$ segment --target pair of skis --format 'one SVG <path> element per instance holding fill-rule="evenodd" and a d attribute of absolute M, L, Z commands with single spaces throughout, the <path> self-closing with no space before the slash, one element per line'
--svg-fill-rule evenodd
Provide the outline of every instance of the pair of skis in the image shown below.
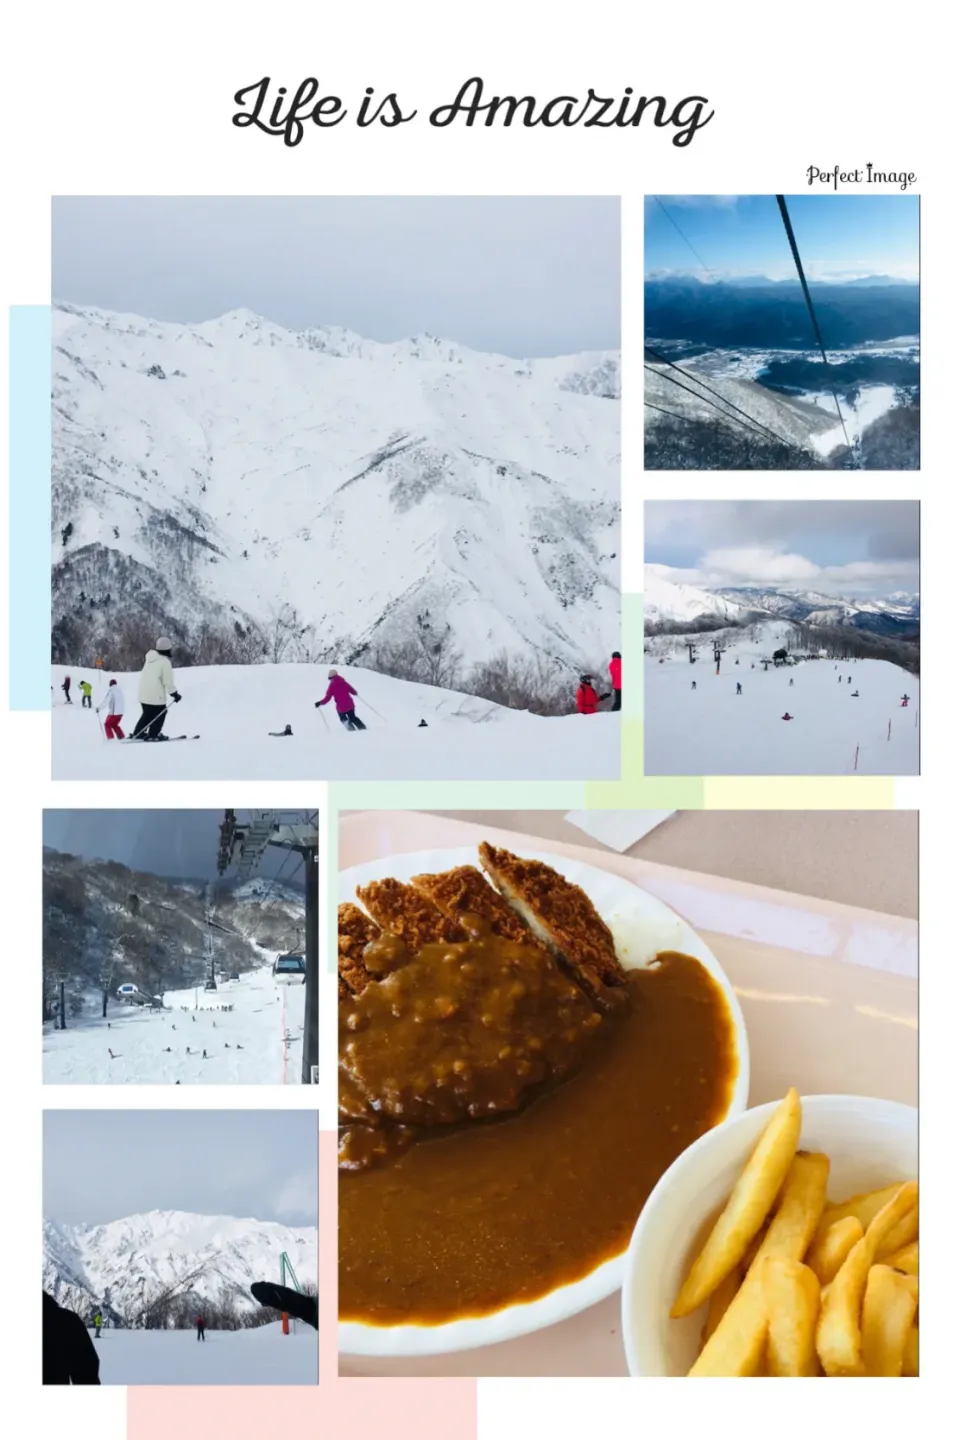
<path fill-rule="evenodd" d="M 160 740 L 152 740 L 148 738 L 140 736 L 128 736 L 123 738 L 119 743 L 151 743 L 155 744 L 166 743 L 172 743 L 176 741 L 193 740 L 200 740 L 200 735 L 190 735 L 185 734 L 176 736 L 167 736 Z"/>

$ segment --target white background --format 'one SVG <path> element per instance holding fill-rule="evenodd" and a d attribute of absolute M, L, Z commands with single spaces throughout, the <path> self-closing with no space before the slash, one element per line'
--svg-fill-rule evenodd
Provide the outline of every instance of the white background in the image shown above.
<path fill-rule="evenodd" d="M 956 894 L 954 658 L 946 625 L 948 586 L 955 594 L 955 426 L 956 170 L 945 104 L 947 41 L 932 25 L 933 6 L 722 4 L 629 5 L 487 0 L 483 3 L 234 4 L 171 0 L 159 4 L 34 2 L 4 20 L 4 220 L 0 228 L 2 303 L 48 302 L 50 194 L 270 194 L 610 193 L 623 195 L 623 266 L 625 590 L 641 589 L 643 498 L 923 498 L 924 780 L 900 783 L 900 804 L 922 804 L 922 913 L 931 942 L 924 959 L 923 1082 L 925 1188 L 924 1235 L 940 1254 L 925 1279 L 924 1380 L 878 1394 L 875 1383 L 806 1390 L 799 1405 L 756 1385 L 712 1396 L 702 1387 L 634 1382 L 483 1381 L 480 1386 L 481 1440 L 641 1432 L 658 1422 L 685 1436 L 698 1421 L 713 1434 L 808 1434 L 813 1425 L 887 1436 L 931 1409 L 950 1361 L 956 1309 L 944 1292 L 956 1284 L 957 1003 Z M 856 167 L 869 160 L 881 168 L 916 171 L 923 200 L 923 472 L 917 474 L 642 475 L 642 194 L 799 192 L 808 165 Z M 41 809 L 46 805 L 323 806 L 326 786 L 188 784 L 100 789 L 49 781 L 49 720 L 39 715 L 0 715 L 6 806 L 0 841 L 4 912 L 2 1135 L 8 1175 L 0 1190 L 3 1283 L 0 1315 L 5 1411 L 29 1416 L 30 1433 L 123 1440 L 124 1392 L 39 1391 L 40 1112 L 43 1105 L 166 1105 L 170 1097 L 160 1089 L 41 1092 L 39 1029 Z M 706 94 L 716 115 L 686 149 L 671 145 L 669 130 L 431 128 L 425 114 L 476 73 L 493 94 L 623 93 Z M 233 92 L 266 74 L 293 87 L 309 74 L 355 109 L 368 83 L 421 110 L 416 122 L 396 128 L 309 130 L 298 147 L 230 124 Z M 253 1089 L 223 1092 L 219 1105 L 268 1104 L 271 1096 Z M 184 1091 L 179 1103 L 207 1105 L 211 1093 Z M 7 633 L 7 588 L 0 587 L 0 636 Z M 6 506 L 2 507 L 0 553 L 6 556 Z M 276 264 L 283 265 L 283 235 L 276 236 Z M 7 374 L 0 376 L 5 427 Z M 332 1058 L 332 1026 L 322 1038 Z"/>

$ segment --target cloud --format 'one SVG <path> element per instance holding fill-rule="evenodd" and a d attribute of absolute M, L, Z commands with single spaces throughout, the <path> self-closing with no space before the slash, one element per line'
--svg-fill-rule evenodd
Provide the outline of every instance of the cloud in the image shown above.
<path fill-rule="evenodd" d="M 866 599 L 904 590 L 915 592 L 919 589 L 919 567 L 916 561 L 859 561 L 841 565 L 819 565 L 801 554 L 760 547 L 741 547 L 707 551 L 695 566 L 675 566 L 653 563 L 645 567 L 647 572 L 676 584 L 685 584 L 708 590 L 719 590 L 746 586 L 765 587 L 788 591 L 813 591 L 835 598 Z"/>
<path fill-rule="evenodd" d="M 704 555 L 700 566 L 701 570 L 719 578 L 719 583 L 745 583 L 739 577 L 751 576 L 752 583 L 776 585 L 807 581 L 819 574 L 819 567 L 801 554 L 783 553 L 760 547 L 740 547 L 711 550 Z"/>

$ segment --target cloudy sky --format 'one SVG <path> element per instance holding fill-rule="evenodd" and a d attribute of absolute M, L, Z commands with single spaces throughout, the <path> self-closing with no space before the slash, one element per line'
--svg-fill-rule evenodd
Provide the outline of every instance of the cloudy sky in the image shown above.
<path fill-rule="evenodd" d="M 648 196 L 645 205 L 645 274 L 675 271 L 695 274 L 701 279 L 759 275 L 774 279 L 795 278 L 796 271 L 775 196 Z M 915 281 L 919 279 L 919 201 L 915 195 L 811 195 L 785 197 L 807 278 L 843 282 L 870 274 Z"/>
<path fill-rule="evenodd" d="M 223 810 L 44 810 L 42 843 L 55 849 L 87 858 L 117 861 L 137 871 L 176 878 L 213 879 L 217 875 L 218 830 L 224 818 Z M 303 865 L 298 855 L 269 846 L 257 872 L 268 879 L 282 875 L 285 882 L 303 888 Z M 237 820 L 246 821 L 250 812 L 237 810 Z"/>
<path fill-rule="evenodd" d="M 645 509 L 645 562 L 668 580 L 707 588 L 752 585 L 811 590 L 835 596 L 866 598 L 902 591 L 919 591 L 919 503 L 906 501 L 838 501 L 756 502 L 698 501 L 694 502 L 647 502 Z"/>
<path fill-rule="evenodd" d="M 392 341 L 425 331 L 481 349 L 525 358 L 620 346 L 620 215 L 616 197 L 53 197 L 52 294 L 54 299 L 173 321 L 200 322 L 243 307 L 292 329 L 339 324 L 375 340 Z"/>
<path fill-rule="evenodd" d="M 178 1210 L 279 1222 L 290 1225 L 316 1225 L 318 1204 L 318 1119 L 315 1111 L 95 1110 L 54 1111 L 44 1113 L 43 1217 L 63 1223 L 97 1224 L 148 1210 Z"/>

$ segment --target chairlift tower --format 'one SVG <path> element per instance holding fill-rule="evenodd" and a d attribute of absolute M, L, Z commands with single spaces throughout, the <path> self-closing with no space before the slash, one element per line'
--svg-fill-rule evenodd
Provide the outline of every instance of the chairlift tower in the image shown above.
<path fill-rule="evenodd" d="M 218 871 L 221 875 L 234 865 L 240 882 L 248 880 L 258 868 L 268 847 L 300 853 L 305 869 L 306 922 L 305 968 L 306 972 L 305 1019 L 301 1082 L 307 1084 L 314 1083 L 318 1067 L 319 874 L 318 857 L 318 814 L 303 820 L 303 812 L 271 810 L 252 810 L 248 822 L 238 822 L 234 810 L 227 810 L 220 828 Z"/>

